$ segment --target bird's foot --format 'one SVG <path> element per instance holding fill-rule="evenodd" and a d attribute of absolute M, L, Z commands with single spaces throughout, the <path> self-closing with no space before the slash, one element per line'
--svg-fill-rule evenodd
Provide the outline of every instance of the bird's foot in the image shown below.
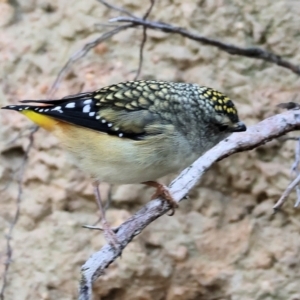
<path fill-rule="evenodd" d="M 104 221 L 104 223 L 102 220 L 103 232 L 104 236 L 106 240 L 112 248 L 113 247 L 115 250 L 120 251 L 121 251 L 121 243 L 120 243 L 116 234 L 113 228 L 109 226 L 109 224 L 108 223 Z"/>
<path fill-rule="evenodd" d="M 156 192 L 152 195 L 151 199 L 161 198 L 168 202 L 171 207 L 171 213 L 168 215 L 170 216 L 174 215 L 176 207 L 177 208 L 178 208 L 178 204 L 174 199 L 170 193 L 170 192 L 167 186 L 164 185 L 154 181 L 148 181 L 143 183 L 149 186 L 154 187 L 156 188 Z"/>
<path fill-rule="evenodd" d="M 93 225 L 84 225 L 81 227 L 89 229 L 102 231 L 104 235 L 106 242 L 117 251 L 121 250 L 121 245 L 117 237 L 116 233 L 118 232 L 119 228 L 120 227 L 110 227 L 108 223 L 106 222 L 102 222 L 102 227 Z"/>

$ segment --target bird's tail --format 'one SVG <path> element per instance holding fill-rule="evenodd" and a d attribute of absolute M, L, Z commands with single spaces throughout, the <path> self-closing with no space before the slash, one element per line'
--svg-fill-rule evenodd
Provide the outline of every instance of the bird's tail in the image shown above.
<path fill-rule="evenodd" d="M 27 117 L 32 121 L 38 125 L 49 131 L 53 130 L 55 126 L 59 121 L 49 116 L 39 113 L 39 109 L 43 111 L 47 110 L 47 106 L 40 106 L 20 105 L 10 105 L 8 106 L 2 107 L 2 109 L 14 110 L 19 112 L 26 116 Z"/>

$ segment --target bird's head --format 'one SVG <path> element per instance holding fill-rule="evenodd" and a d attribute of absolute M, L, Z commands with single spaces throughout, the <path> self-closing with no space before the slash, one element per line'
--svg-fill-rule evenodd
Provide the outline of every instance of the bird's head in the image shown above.
<path fill-rule="evenodd" d="M 237 110 L 233 102 L 230 98 L 223 94 L 213 89 L 205 87 L 201 87 L 201 94 L 198 95 L 204 105 L 204 109 L 209 119 L 209 122 L 221 132 L 225 132 L 229 133 L 246 131 L 246 125 L 240 121 Z"/>

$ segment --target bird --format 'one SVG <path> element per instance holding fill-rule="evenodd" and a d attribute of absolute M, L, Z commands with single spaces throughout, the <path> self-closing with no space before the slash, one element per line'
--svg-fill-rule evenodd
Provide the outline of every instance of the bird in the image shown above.
<path fill-rule="evenodd" d="M 98 188 L 99 182 L 106 182 L 112 184 L 123 184 L 142 183 L 157 188 L 152 198 L 160 197 L 169 203 L 173 213 L 178 204 L 173 199 L 167 187 L 156 181 L 167 174 L 178 172 L 189 166 L 199 157 L 233 132 L 241 132 L 246 131 L 246 126 L 239 118 L 237 110 L 232 100 L 227 96 L 212 88 L 192 83 L 160 81 L 152 80 L 137 80 L 123 82 L 104 87 L 91 92 L 85 92 L 67 96 L 56 100 L 23 100 L 21 105 L 9 105 L 1 108 L 20 112 L 41 127 L 53 133 L 59 140 L 62 145 L 71 155 L 78 166 L 94 180 L 94 189 L 100 210 L 106 237 L 112 244 L 117 245 L 117 240 L 106 221 Z"/>

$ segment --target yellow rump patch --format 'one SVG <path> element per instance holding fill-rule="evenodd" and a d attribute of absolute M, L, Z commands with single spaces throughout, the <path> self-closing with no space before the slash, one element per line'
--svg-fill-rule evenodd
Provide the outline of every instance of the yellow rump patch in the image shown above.
<path fill-rule="evenodd" d="M 32 121 L 38 125 L 49 131 L 50 131 L 54 130 L 55 124 L 56 126 L 58 122 L 56 119 L 37 113 L 33 111 L 25 110 L 23 110 L 19 112 L 23 114 L 27 117 Z"/>

